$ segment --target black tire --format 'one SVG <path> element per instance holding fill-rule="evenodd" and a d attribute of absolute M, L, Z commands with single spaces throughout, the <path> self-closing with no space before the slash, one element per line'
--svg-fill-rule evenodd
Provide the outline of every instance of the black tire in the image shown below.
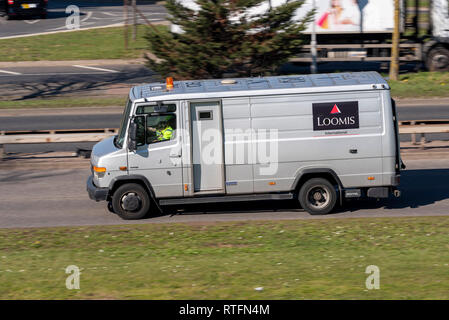
<path fill-rule="evenodd" d="M 449 71 L 449 50 L 446 48 L 442 46 L 437 46 L 433 48 L 432 48 L 428 54 L 426 61 L 426 66 L 429 71 Z"/>
<path fill-rule="evenodd" d="M 150 198 L 145 188 L 138 184 L 132 183 L 121 185 L 115 192 L 112 197 L 112 203 L 113 211 L 117 214 L 123 219 L 128 220 L 134 220 L 144 218 L 147 214 L 150 208 Z"/>
<path fill-rule="evenodd" d="M 107 208 L 109 212 L 116 214 L 113 208 L 112 201 L 109 201 L 107 205 Z"/>
<path fill-rule="evenodd" d="M 44 13 L 40 15 L 41 20 L 42 19 L 46 19 L 47 17 L 47 13 Z"/>
<path fill-rule="evenodd" d="M 298 199 L 303 209 L 310 214 L 315 215 L 321 215 L 330 213 L 334 208 L 337 202 L 337 194 L 335 186 L 330 183 L 327 179 L 321 178 L 312 178 L 304 183 L 300 189 Z"/>

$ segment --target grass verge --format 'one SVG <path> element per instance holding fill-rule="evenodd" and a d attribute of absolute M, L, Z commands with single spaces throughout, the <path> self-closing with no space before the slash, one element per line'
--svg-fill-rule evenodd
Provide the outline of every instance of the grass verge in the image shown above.
<path fill-rule="evenodd" d="M 420 72 L 416 73 L 412 73 L 401 75 L 399 81 L 389 81 L 391 88 L 391 93 L 393 97 L 400 98 L 427 97 L 449 97 L 449 72 Z"/>
<path fill-rule="evenodd" d="M 219 223 L 215 224 L 153 224 L 141 225 L 0 230 L 0 299 L 131 299 L 391 299 L 449 299 L 449 217 L 419 217 L 412 218 L 339 219 Z M 81 269 L 80 290 L 67 290 L 65 268 L 70 265 L 76 265 Z M 365 271 L 370 264 L 380 267 L 380 290 L 367 290 L 365 286 L 367 275 Z M 255 291 L 256 287 L 263 287 L 262 291 Z"/>
<path fill-rule="evenodd" d="M 148 27 L 143 25 L 138 25 L 136 41 L 133 41 L 129 36 L 129 45 L 128 50 L 125 50 L 124 43 L 124 34 L 123 27 L 115 27 L 76 31 L 28 37 L 0 40 L 0 61 L 35 61 L 48 60 L 52 61 L 71 60 L 112 59 L 125 59 L 140 58 L 148 46 L 144 36 Z M 167 28 L 164 26 L 155 26 L 162 30 Z"/>

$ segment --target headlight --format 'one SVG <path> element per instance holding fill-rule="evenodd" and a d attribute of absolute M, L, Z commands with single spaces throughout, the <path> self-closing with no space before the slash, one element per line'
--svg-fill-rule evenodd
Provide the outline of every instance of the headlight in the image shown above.
<path fill-rule="evenodd" d="M 104 176 L 106 172 L 106 168 L 104 167 L 99 167 L 93 166 L 93 168 L 94 174 L 98 177 L 96 178 L 100 178 L 104 177 Z"/>

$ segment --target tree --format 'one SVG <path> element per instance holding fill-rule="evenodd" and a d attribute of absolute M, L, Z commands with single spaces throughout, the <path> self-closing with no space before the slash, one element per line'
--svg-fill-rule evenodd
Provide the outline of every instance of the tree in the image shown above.
<path fill-rule="evenodd" d="M 390 66 L 389 79 L 392 80 L 398 80 L 399 76 L 399 54 L 400 38 L 399 21 L 400 17 L 400 13 L 399 0 L 394 0 L 394 27 L 392 41 L 392 49 Z"/>
<path fill-rule="evenodd" d="M 147 56 L 147 66 L 163 76 L 172 76 L 178 79 L 221 78 L 226 74 L 232 73 L 238 76 L 255 76 L 271 74 L 279 66 L 287 61 L 289 57 L 296 55 L 300 50 L 305 38 L 302 33 L 312 19 L 312 12 L 308 12 L 299 22 L 292 21 L 295 11 L 300 8 L 304 1 L 288 1 L 284 4 L 257 15 L 251 15 L 250 12 L 255 12 L 255 8 L 266 2 L 265 0 L 195 0 L 199 10 L 193 10 L 184 6 L 177 0 L 167 0 L 166 7 L 170 15 L 169 21 L 182 28 L 183 33 L 174 33 L 153 28 L 146 35 L 152 53 Z"/>

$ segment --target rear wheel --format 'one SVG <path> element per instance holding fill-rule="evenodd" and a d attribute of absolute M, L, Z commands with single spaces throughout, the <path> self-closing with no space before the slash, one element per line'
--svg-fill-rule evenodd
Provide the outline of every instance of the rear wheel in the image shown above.
<path fill-rule="evenodd" d="M 449 50 L 446 48 L 442 46 L 436 46 L 435 48 L 431 49 L 427 57 L 426 64 L 427 67 L 429 71 L 449 71 Z"/>
<path fill-rule="evenodd" d="M 313 215 L 327 214 L 333 210 L 336 204 L 337 200 L 337 193 L 335 188 L 327 179 L 321 178 L 312 178 L 304 183 L 299 192 L 298 198 L 301 205 L 304 210 Z"/>
<path fill-rule="evenodd" d="M 115 191 L 112 197 L 112 205 L 114 212 L 118 214 L 121 218 L 127 220 L 131 220 L 140 219 L 146 216 L 150 208 L 150 198 L 146 190 L 141 185 L 133 183 L 129 183 L 121 186 Z"/>

